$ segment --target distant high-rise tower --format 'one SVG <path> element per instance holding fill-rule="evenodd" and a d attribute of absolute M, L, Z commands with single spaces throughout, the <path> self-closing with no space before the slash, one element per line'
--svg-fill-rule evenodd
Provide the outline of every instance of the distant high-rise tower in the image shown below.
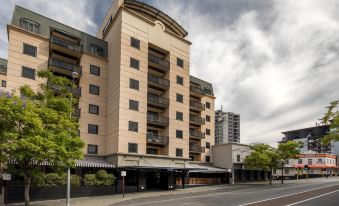
<path fill-rule="evenodd" d="M 230 143 L 239 143 L 240 141 L 240 116 L 239 114 L 235 114 L 231 112 L 223 112 L 222 109 L 221 110 L 217 110 L 215 113 L 215 143 L 217 144 Z"/>

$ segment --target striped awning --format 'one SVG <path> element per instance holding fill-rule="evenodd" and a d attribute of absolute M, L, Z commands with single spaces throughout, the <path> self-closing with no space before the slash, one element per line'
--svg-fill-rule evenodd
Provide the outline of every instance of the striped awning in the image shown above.
<path fill-rule="evenodd" d="M 189 172 L 192 173 L 227 173 L 227 170 L 225 169 L 216 167 L 211 164 L 203 163 L 190 163 L 190 168 Z"/>

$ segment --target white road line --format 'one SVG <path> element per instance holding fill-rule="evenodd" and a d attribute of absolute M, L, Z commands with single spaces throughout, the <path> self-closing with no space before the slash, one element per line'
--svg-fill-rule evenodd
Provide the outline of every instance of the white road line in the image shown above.
<path fill-rule="evenodd" d="M 300 203 L 306 202 L 314 199 L 328 195 L 339 191 L 339 190 L 337 190 L 327 193 L 314 197 L 307 199 L 297 202 L 287 205 L 285 206 L 291 206 L 296 205 Z"/>
<path fill-rule="evenodd" d="M 263 202 L 265 202 L 271 200 L 282 198 L 290 196 L 299 194 L 312 191 L 326 188 L 338 185 L 339 184 L 333 184 L 335 185 L 331 185 L 318 188 L 307 190 L 291 194 L 281 196 L 267 199 L 262 200 L 248 203 L 239 205 L 240 206 L 245 206 L 258 203 Z"/>

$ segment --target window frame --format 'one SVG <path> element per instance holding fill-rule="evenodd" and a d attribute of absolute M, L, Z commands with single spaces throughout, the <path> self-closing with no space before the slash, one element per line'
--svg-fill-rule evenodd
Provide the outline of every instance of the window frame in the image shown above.
<path fill-rule="evenodd" d="M 205 162 L 210 163 L 211 161 L 210 156 L 208 155 L 206 156 L 205 157 Z"/>
<path fill-rule="evenodd" d="M 180 85 L 184 85 L 184 78 L 181 76 L 178 75 L 176 76 L 176 83 Z M 180 80 L 180 81 L 177 81 Z M 180 82 L 181 81 L 181 82 Z"/>
<path fill-rule="evenodd" d="M 92 124 L 88 124 L 88 134 L 98 134 L 99 132 L 99 125 Z M 95 130 L 94 132 L 91 131 L 91 127 L 96 129 Z"/>
<path fill-rule="evenodd" d="M 183 157 L 183 149 L 181 148 L 176 148 L 176 157 Z"/>
<path fill-rule="evenodd" d="M 183 130 L 176 130 L 176 138 L 181 139 L 183 139 Z"/>
<path fill-rule="evenodd" d="M 91 65 L 90 66 L 90 73 L 91 75 L 100 76 L 100 67 L 99 66 Z M 97 69 L 96 71 L 97 71 L 97 73 L 92 71 L 96 70 L 94 69 Z"/>
<path fill-rule="evenodd" d="M 35 80 L 36 78 L 36 70 L 35 69 L 23 66 L 22 67 L 21 76 L 25 78 Z M 24 70 L 28 70 L 33 71 L 33 77 L 32 78 L 28 76 L 24 76 Z"/>
<path fill-rule="evenodd" d="M 180 58 L 177 57 L 177 61 L 176 65 L 179 67 L 184 68 L 184 60 Z"/>
<path fill-rule="evenodd" d="M 98 95 L 99 97 L 100 93 L 100 86 L 94 85 L 93 84 L 89 84 L 89 94 Z M 97 88 L 97 93 L 94 92 L 90 89 L 93 88 Z"/>
<path fill-rule="evenodd" d="M 205 134 L 210 136 L 210 129 L 206 128 L 205 133 Z"/>
<path fill-rule="evenodd" d="M 131 38 L 130 42 L 131 42 L 130 46 L 136 49 L 140 50 L 140 43 L 141 43 L 139 39 L 132 37 Z M 136 45 L 132 44 L 134 43 L 132 42 L 137 43 Z"/>
<path fill-rule="evenodd" d="M 184 96 L 182 94 L 176 93 L 176 102 L 183 103 L 184 101 Z M 179 96 L 179 100 L 178 98 Z M 181 98 L 181 99 L 180 100 L 180 98 Z"/>
<path fill-rule="evenodd" d="M 137 69 L 135 70 L 140 70 L 140 61 L 139 60 L 132 57 L 130 57 L 130 68 Z M 134 63 L 137 65 L 132 64 Z"/>
<path fill-rule="evenodd" d="M 40 34 L 40 24 L 32 20 L 25 18 L 21 18 L 20 21 L 20 28 L 24 29 L 25 30 L 36 34 Z M 24 27 L 23 24 L 24 21 L 27 22 L 27 28 Z M 30 28 L 31 26 L 32 30 Z"/>
<path fill-rule="evenodd" d="M 183 121 L 183 112 L 176 111 L 176 120 L 181 121 Z M 180 117 L 181 114 L 181 118 L 177 118 Z M 178 116 L 178 115 L 179 115 L 180 116 Z"/>
<path fill-rule="evenodd" d="M 207 109 L 210 109 L 210 105 L 211 107 L 210 102 L 206 102 L 206 104 L 205 104 Z"/>
<path fill-rule="evenodd" d="M 139 111 L 139 101 L 129 99 L 129 110 L 138 111 Z M 134 109 L 133 107 L 134 105 Z"/>
<path fill-rule="evenodd" d="M 37 47 L 26 43 L 23 43 L 23 54 L 33 57 L 37 57 Z M 27 49 L 28 48 L 30 48 L 34 50 L 34 54 L 30 53 L 29 52 Z"/>
<path fill-rule="evenodd" d="M 210 150 L 211 146 L 210 142 L 205 142 L 205 146 L 208 150 L 209 148 Z"/>
<path fill-rule="evenodd" d="M 130 79 L 129 84 L 129 88 L 135 90 L 139 91 L 139 80 L 134 79 L 130 78 L 129 81 Z M 132 87 L 134 86 L 133 82 L 134 83 L 138 86 L 136 86 L 137 88 Z"/>
<path fill-rule="evenodd" d="M 137 154 L 138 152 L 138 144 L 136 143 L 130 143 L 129 141 L 128 146 L 128 153 L 133 153 Z M 134 147 L 136 148 L 133 148 Z"/>
<path fill-rule="evenodd" d="M 6 88 L 7 86 L 7 81 L 5 80 L 1 80 L 1 87 Z"/>
<path fill-rule="evenodd" d="M 128 121 L 128 131 L 133 132 L 139 133 L 138 132 L 138 122 L 130 121 Z"/>
<path fill-rule="evenodd" d="M 89 104 L 89 110 L 88 110 L 90 114 L 94 114 L 99 115 L 99 105 Z M 97 112 L 91 112 L 91 108 L 96 108 Z"/>
<path fill-rule="evenodd" d="M 206 115 L 206 122 L 211 122 L 211 118 L 210 115 Z"/>
<path fill-rule="evenodd" d="M 87 147 L 87 154 L 98 154 L 98 145 L 88 144 Z M 95 150 L 94 152 L 90 152 L 89 148 L 91 147 L 89 146 L 94 146 Z"/>

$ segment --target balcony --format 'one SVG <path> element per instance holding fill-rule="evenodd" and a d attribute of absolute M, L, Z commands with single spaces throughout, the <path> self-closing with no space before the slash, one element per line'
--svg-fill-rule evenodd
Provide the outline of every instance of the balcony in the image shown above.
<path fill-rule="evenodd" d="M 81 115 L 81 109 L 79 108 L 75 108 L 72 115 L 74 118 L 79 119 Z"/>
<path fill-rule="evenodd" d="M 192 96 L 201 97 L 205 96 L 205 92 L 204 89 L 200 88 L 202 87 L 191 85 L 190 88 L 190 93 Z"/>
<path fill-rule="evenodd" d="M 191 129 L 190 128 L 189 135 L 190 138 L 199 140 L 205 138 L 205 133 L 195 130 Z"/>
<path fill-rule="evenodd" d="M 149 66 L 155 69 L 157 69 L 164 73 L 168 72 L 170 67 L 170 63 L 169 62 L 154 55 L 149 54 L 148 57 L 149 62 Z"/>
<path fill-rule="evenodd" d="M 168 118 L 166 117 L 160 117 L 156 115 L 151 114 L 147 114 L 147 122 L 150 126 L 151 125 L 159 127 L 167 127 L 169 122 Z"/>
<path fill-rule="evenodd" d="M 167 90 L 168 89 L 170 84 L 169 80 L 164 79 L 160 77 L 150 74 L 148 74 L 148 86 L 150 86 L 150 87 L 163 90 Z"/>
<path fill-rule="evenodd" d="M 205 151 L 205 147 L 203 147 L 196 145 L 190 145 L 189 148 L 189 152 L 192 153 L 204 153 Z"/>
<path fill-rule="evenodd" d="M 169 99 L 162 97 L 157 96 L 149 94 L 148 93 L 147 103 L 149 107 L 153 107 L 159 109 L 166 109 L 168 107 L 169 103 Z"/>
<path fill-rule="evenodd" d="M 0 74 L 8 75 L 7 74 L 7 67 L 3 65 L 0 65 Z"/>
<path fill-rule="evenodd" d="M 205 110 L 205 105 L 201 103 L 198 101 L 190 100 L 190 108 L 191 110 L 200 112 Z"/>
<path fill-rule="evenodd" d="M 49 61 L 49 67 L 51 70 L 61 74 L 67 75 L 72 77 L 72 72 L 76 72 L 79 74 L 79 78 L 80 77 L 82 73 L 82 69 L 80 66 L 69 63 L 58 59 L 52 58 L 50 58 Z"/>
<path fill-rule="evenodd" d="M 66 38 L 62 38 L 61 35 L 55 36 L 57 35 L 52 35 L 50 39 L 50 49 L 53 50 L 78 58 L 81 58 L 83 49 L 81 45 L 77 42 L 79 41 L 73 41 L 67 40 L 70 38 L 64 37 Z"/>
<path fill-rule="evenodd" d="M 147 133 L 147 143 L 151 145 L 162 146 L 166 146 L 168 143 L 168 137 L 166 136 L 161 135 L 152 133 Z"/>
<path fill-rule="evenodd" d="M 76 98 L 80 98 L 81 96 L 81 88 L 79 87 L 73 88 L 69 87 L 65 87 L 66 91 L 64 92 L 72 92 L 73 96 Z M 47 85 L 52 89 L 55 94 L 59 94 L 63 93 L 62 88 L 60 85 L 58 85 L 48 82 Z"/>
<path fill-rule="evenodd" d="M 199 116 L 190 114 L 189 118 L 190 124 L 197 125 L 204 125 L 205 123 L 205 119 Z"/>

